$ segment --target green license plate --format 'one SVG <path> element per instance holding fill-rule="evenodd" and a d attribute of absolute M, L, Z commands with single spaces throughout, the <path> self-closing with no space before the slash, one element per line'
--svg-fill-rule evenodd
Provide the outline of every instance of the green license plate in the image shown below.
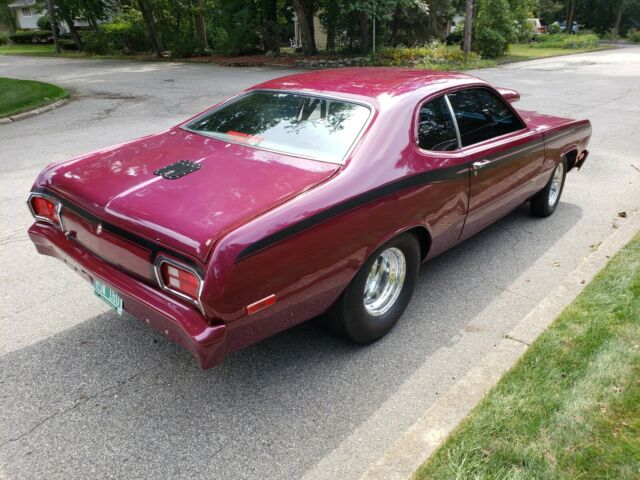
<path fill-rule="evenodd" d="M 123 300 L 117 292 L 102 282 L 98 280 L 94 280 L 93 284 L 94 288 L 94 292 L 96 296 L 102 300 L 119 314 L 121 315 L 123 310 Z"/>

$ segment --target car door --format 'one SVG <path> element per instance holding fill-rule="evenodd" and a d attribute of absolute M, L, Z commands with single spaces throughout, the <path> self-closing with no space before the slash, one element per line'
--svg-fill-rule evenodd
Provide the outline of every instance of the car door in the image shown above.
<path fill-rule="evenodd" d="M 454 113 L 460 138 L 461 148 L 469 163 L 471 174 L 469 208 L 461 239 L 466 239 L 511 211 L 534 194 L 537 187 L 535 180 L 542 166 L 544 159 L 544 141 L 541 134 L 528 129 L 515 111 L 495 92 L 487 88 L 471 88 L 454 92 L 446 95 Z"/>
<path fill-rule="evenodd" d="M 458 241 L 464 224 L 468 208 L 469 194 L 469 169 L 467 157 L 461 152 L 453 114 L 445 96 L 441 96 L 425 100 L 418 105 L 416 120 L 416 143 L 418 156 L 415 169 L 422 172 L 431 182 L 425 196 L 421 200 L 421 206 L 426 213 L 424 220 L 429 226 L 432 237 L 432 244 L 428 256 L 434 256 L 450 247 Z"/>

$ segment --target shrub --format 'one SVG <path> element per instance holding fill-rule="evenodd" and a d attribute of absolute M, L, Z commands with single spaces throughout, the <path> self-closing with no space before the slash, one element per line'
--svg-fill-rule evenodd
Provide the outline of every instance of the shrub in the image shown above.
<path fill-rule="evenodd" d="M 631 28 L 627 33 L 627 40 L 630 42 L 636 43 L 640 43 L 640 30 L 638 30 L 634 28 Z"/>
<path fill-rule="evenodd" d="M 575 49 L 586 48 L 594 48 L 599 46 L 600 40 L 597 35 L 590 33 L 578 34 L 580 35 L 558 34 L 541 35 L 537 38 L 539 47 L 554 48 Z"/>
<path fill-rule="evenodd" d="M 20 44 L 43 43 L 47 43 L 52 41 L 52 32 L 47 30 L 18 30 L 13 34 L 9 36 L 10 40 L 14 43 Z"/>
<path fill-rule="evenodd" d="M 467 58 L 461 49 L 437 43 L 432 43 L 422 47 L 414 47 L 410 48 L 404 47 L 389 47 L 381 49 L 376 55 L 372 62 L 377 65 L 386 66 L 411 66 L 435 69 L 446 67 L 446 68 L 459 69 L 472 67 L 480 61 L 480 57 L 473 51 Z"/>
<path fill-rule="evenodd" d="M 0 46 L 2 45 L 6 45 L 8 42 L 8 36 L 4 34 L 0 34 Z"/>
<path fill-rule="evenodd" d="M 473 35 L 473 49 L 484 57 L 492 58 L 499 57 L 507 53 L 509 44 L 516 39 L 516 35 L 515 26 L 510 14 L 509 3 L 505 0 L 478 0 L 477 5 L 477 16 L 474 22 Z"/>
<path fill-rule="evenodd" d="M 37 19 L 37 27 L 41 30 L 49 30 L 51 27 L 50 21 L 48 15 L 44 15 Z"/>
<path fill-rule="evenodd" d="M 83 48 L 88 52 L 98 54 L 125 53 L 133 51 L 145 51 L 149 50 L 149 43 L 145 31 L 137 25 L 123 21 L 116 22 L 100 25 L 98 32 L 92 30 L 83 32 L 82 36 Z"/>
<path fill-rule="evenodd" d="M 551 23 L 553 24 L 548 25 L 546 31 L 547 29 L 547 33 L 552 35 L 561 33 L 561 29 L 560 25 L 556 23 Z"/>

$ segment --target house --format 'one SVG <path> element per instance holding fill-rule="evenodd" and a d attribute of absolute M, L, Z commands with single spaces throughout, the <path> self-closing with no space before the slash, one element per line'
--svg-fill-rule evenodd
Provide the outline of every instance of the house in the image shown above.
<path fill-rule="evenodd" d="M 14 12 L 16 22 L 16 27 L 19 29 L 29 30 L 34 29 L 38 29 L 37 21 L 43 16 L 43 14 L 36 5 L 36 0 L 15 0 L 7 6 Z"/>

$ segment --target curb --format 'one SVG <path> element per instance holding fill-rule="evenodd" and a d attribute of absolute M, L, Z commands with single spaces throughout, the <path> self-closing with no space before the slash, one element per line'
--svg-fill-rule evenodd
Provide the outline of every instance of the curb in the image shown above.
<path fill-rule="evenodd" d="M 0 124 L 7 124 L 11 123 L 47 112 L 55 109 L 64 105 L 69 102 L 69 96 L 44 106 L 8 117 L 0 118 Z"/>
<path fill-rule="evenodd" d="M 510 331 L 482 361 L 455 384 L 414 423 L 391 448 L 384 453 L 378 462 L 370 467 L 360 478 L 370 480 L 405 480 L 412 477 L 418 468 L 426 461 L 497 382 L 519 359 L 531 344 L 576 297 L 606 264 L 612 256 L 629 242 L 640 229 L 640 212 L 634 212 L 626 219 L 616 219 L 614 225 L 615 231 L 603 241 L 599 248 L 583 259 L 579 266 L 572 272 Z"/>

